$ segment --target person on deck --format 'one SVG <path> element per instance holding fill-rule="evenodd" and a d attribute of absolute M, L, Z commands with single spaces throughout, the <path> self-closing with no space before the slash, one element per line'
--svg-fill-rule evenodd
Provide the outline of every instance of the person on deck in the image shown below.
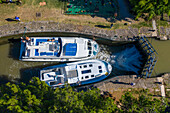
<path fill-rule="evenodd" d="M 15 20 L 18 21 L 20 21 L 20 17 L 16 16 L 15 15 Z"/>

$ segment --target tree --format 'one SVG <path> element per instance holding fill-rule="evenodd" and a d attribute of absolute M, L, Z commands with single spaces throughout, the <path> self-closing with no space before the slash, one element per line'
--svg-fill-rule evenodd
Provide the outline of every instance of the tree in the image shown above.
<path fill-rule="evenodd" d="M 119 102 L 118 108 L 113 99 L 109 97 L 103 98 L 100 93 L 100 90 L 95 88 L 91 89 L 89 89 L 86 91 L 77 91 L 73 88 L 69 86 L 65 86 L 65 88 L 56 88 L 55 90 L 51 88 L 44 82 L 40 81 L 38 77 L 33 77 L 31 81 L 27 84 L 22 83 L 18 84 L 7 83 L 7 84 L 0 86 L 0 111 L 3 113 L 29 113 L 27 112 L 34 113 L 69 113 L 67 112 L 74 113 L 86 113 L 94 112 L 92 113 L 98 112 L 100 113 L 125 112 L 129 113 L 134 112 L 140 113 L 143 112 L 164 112 L 167 105 L 167 101 L 165 99 L 163 103 L 163 101 L 159 99 L 153 98 L 151 94 L 150 96 L 147 91 L 148 90 L 146 90 L 139 92 L 139 96 L 138 97 L 134 97 L 131 92 L 127 92 L 123 95 Z"/>
<path fill-rule="evenodd" d="M 159 16 L 160 14 L 163 21 L 163 14 L 166 13 L 167 13 L 169 17 L 170 15 L 170 9 L 169 11 L 170 7 L 170 3 L 168 3 L 168 0 L 159 0 L 159 3 L 157 7 L 157 13 Z"/>
<path fill-rule="evenodd" d="M 148 13 L 149 17 L 148 15 L 148 20 L 150 20 L 156 16 L 159 15 L 163 15 L 165 13 L 169 14 L 167 15 L 170 16 L 170 4 L 168 0 L 129 0 L 132 5 L 134 6 L 133 11 L 136 12 L 136 19 L 138 19 L 142 15 L 146 13 Z"/>
<path fill-rule="evenodd" d="M 159 99 L 157 98 L 153 98 L 153 96 L 149 94 L 147 90 L 142 90 L 137 94 L 139 94 L 138 97 L 134 97 L 131 92 L 127 92 L 123 95 L 122 96 L 119 102 L 121 107 L 120 110 L 122 112 L 133 113 L 131 112 L 140 113 L 146 112 L 149 113 L 153 113 L 164 112 L 168 104 L 167 105 L 167 100 L 163 98 Z"/>
<path fill-rule="evenodd" d="M 33 77 L 33 79 L 27 84 L 21 83 L 17 85 L 18 84 L 7 83 L 7 84 L 0 87 L 0 108 L 1 112 L 6 113 L 25 112 L 29 112 L 33 113 L 42 112 L 46 113 L 51 112 L 51 113 L 56 112 L 75 112 L 73 113 L 80 112 L 113 112 L 117 110 L 117 106 L 114 104 L 114 100 L 110 98 L 105 99 L 100 95 L 100 91 L 98 89 L 94 89 L 86 91 L 76 92 L 73 88 L 69 86 L 65 86 L 65 88 L 56 88 L 55 90 L 50 88 L 45 82 L 40 81 L 38 77 Z"/>

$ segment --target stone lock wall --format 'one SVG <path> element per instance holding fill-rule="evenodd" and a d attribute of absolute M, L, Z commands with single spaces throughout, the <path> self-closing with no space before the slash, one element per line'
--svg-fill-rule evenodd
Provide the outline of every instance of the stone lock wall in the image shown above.
<path fill-rule="evenodd" d="M 96 36 L 101 37 L 115 41 L 133 41 L 133 37 L 140 36 L 153 37 L 153 31 L 151 27 L 141 27 L 140 29 L 136 28 L 132 28 L 130 27 L 127 29 L 123 29 L 109 30 L 93 27 L 79 25 L 69 24 L 59 23 L 51 21 L 34 21 L 30 22 L 26 22 L 28 23 L 21 22 L 14 24 L 9 24 L 1 26 L 0 27 L 0 37 L 14 35 L 20 34 L 25 32 L 25 33 L 42 32 L 68 32 L 82 34 Z M 162 36 L 166 36 L 168 40 L 170 37 L 170 28 L 159 27 L 158 29 L 158 33 L 157 34 L 158 38 Z M 26 27 L 26 31 L 25 30 Z"/>

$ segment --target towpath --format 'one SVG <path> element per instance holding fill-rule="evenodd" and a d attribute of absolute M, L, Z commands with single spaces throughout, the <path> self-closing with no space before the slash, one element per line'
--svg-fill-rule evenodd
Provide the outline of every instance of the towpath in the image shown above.
<path fill-rule="evenodd" d="M 169 84 L 170 78 L 170 73 L 168 74 L 166 74 L 161 77 L 149 78 L 145 79 L 137 78 L 137 76 L 135 75 L 125 75 L 113 77 L 110 79 L 106 80 L 102 82 L 97 83 L 93 85 L 84 86 L 79 89 L 84 88 L 96 87 L 98 88 L 102 91 L 104 92 L 108 92 L 112 94 L 117 91 L 124 91 L 130 89 L 149 89 L 149 91 L 153 93 L 158 95 L 159 96 L 166 97 L 166 93 L 167 95 L 170 89 L 170 82 Z M 135 85 L 130 85 L 130 83 L 135 83 Z"/>

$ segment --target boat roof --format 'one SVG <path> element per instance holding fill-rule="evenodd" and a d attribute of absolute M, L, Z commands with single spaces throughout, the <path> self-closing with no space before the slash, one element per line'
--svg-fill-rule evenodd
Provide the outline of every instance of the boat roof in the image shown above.
<path fill-rule="evenodd" d="M 93 62 L 92 61 L 90 62 L 84 62 L 72 65 L 70 65 L 65 67 L 65 70 L 67 74 L 68 79 L 70 77 L 78 77 L 80 81 L 81 80 L 82 81 L 95 77 L 95 75 L 100 75 L 104 73 L 104 75 L 107 71 L 105 64 L 103 62 L 99 61 L 95 62 L 97 61 Z M 72 75 L 74 76 L 69 76 Z"/>
<path fill-rule="evenodd" d="M 92 54 L 93 48 L 91 42 L 93 42 L 93 41 L 89 39 L 80 38 L 76 38 L 70 37 L 72 38 L 61 37 L 63 38 L 57 37 L 30 37 L 30 39 L 27 43 L 26 41 L 26 50 L 25 55 L 26 57 L 41 58 L 47 57 L 47 58 L 64 57 L 62 58 L 77 57 L 87 57 L 87 56 Z"/>
<path fill-rule="evenodd" d="M 79 81 L 84 81 L 92 79 L 100 76 L 106 74 L 108 71 L 106 64 L 105 65 L 104 61 L 96 60 L 90 60 L 88 61 L 83 61 L 79 62 L 67 63 L 67 65 L 62 65 L 58 66 L 58 65 L 45 68 L 44 70 L 41 70 L 41 77 L 40 79 L 47 82 L 47 84 L 55 86 L 56 85 L 60 83 L 64 84 L 66 82 L 70 83 L 68 84 L 77 83 Z M 57 77 L 57 78 L 54 77 L 58 76 Z"/>
<path fill-rule="evenodd" d="M 89 62 L 87 63 L 82 63 L 77 65 L 77 68 L 79 76 L 79 80 L 83 81 L 91 78 L 95 77 L 95 75 L 99 75 L 99 76 L 104 73 L 105 74 L 107 72 L 106 67 L 103 62 Z"/>

